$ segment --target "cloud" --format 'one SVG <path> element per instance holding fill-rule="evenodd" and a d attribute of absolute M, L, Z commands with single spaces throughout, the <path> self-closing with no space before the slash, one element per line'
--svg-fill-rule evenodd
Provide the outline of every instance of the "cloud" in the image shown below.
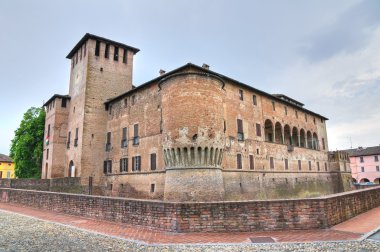
<path fill-rule="evenodd" d="M 306 107 L 329 118 L 328 127 L 330 146 L 331 149 L 340 148 L 348 148 L 348 136 L 354 138 L 357 145 L 369 146 L 380 143 L 380 106 L 378 106 L 380 93 L 380 26 L 373 30 L 372 35 L 361 49 L 357 50 L 340 52 L 326 59 L 319 61 L 309 61 L 307 56 L 299 55 L 296 61 L 271 80 L 268 83 L 282 83 L 286 89 L 290 96 L 305 103 Z"/>
<path fill-rule="evenodd" d="M 342 15 L 338 16 L 329 26 L 322 27 L 320 31 L 315 32 L 305 39 L 307 40 L 301 48 L 301 52 L 311 61 L 320 61 L 342 52 L 351 52 L 359 50 L 365 46 L 370 39 L 374 28 L 376 28 L 380 23 L 380 2 L 377 0 L 365 0 L 353 6 Z"/>

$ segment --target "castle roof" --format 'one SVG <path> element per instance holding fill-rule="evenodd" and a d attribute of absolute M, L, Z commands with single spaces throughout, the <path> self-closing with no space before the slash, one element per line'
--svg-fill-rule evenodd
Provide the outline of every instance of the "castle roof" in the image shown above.
<path fill-rule="evenodd" d="M 105 38 L 88 33 L 86 33 L 82 38 L 74 47 L 69 53 L 66 57 L 66 58 L 71 59 L 72 57 L 75 53 L 83 44 L 83 43 L 89 39 L 92 39 L 97 40 L 102 42 L 107 43 L 126 49 L 134 52 L 134 54 L 135 54 L 141 50 L 139 49 L 134 47 L 118 42 Z"/>
<path fill-rule="evenodd" d="M 13 162 L 13 161 L 9 156 L 2 154 L 0 154 L 0 162 Z"/>
<path fill-rule="evenodd" d="M 171 75 L 179 72 L 187 68 L 194 68 L 208 74 L 211 74 L 220 78 L 224 80 L 227 80 L 234 84 L 245 88 L 274 100 L 279 101 L 288 105 L 295 107 L 300 110 L 321 118 L 328 121 L 328 118 L 316 113 L 306 109 L 302 107 L 303 104 L 291 98 L 284 95 L 272 95 L 270 94 L 255 88 L 247 84 L 243 83 L 231 78 L 192 63 L 188 63 L 178 68 L 157 77 L 151 80 L 140 85 L 133 89 L 119 95 L 115 97 L 108 99 L 105 103 L 107 109 L 109 104 L 126 96 L 139 91 L 139 90 L 159 81 L 163 81 Z M 284 99 L 285 96 L 288 99 Z"/>
<path fill-rule="evenodd" d="M 63 98 L 70 99 L 72 98 L 68 95 L 65 95 L 55 94 L 50 98 L 49 99 L 49 100 L 44 103 L 43 106 L 46 106 L 52 101 L 56 98 Z"/>
<path fill-rule="evenodd" d="M 344 151 L 348 152 L 351 157 L 363 156 L 380 155 L 380 146 L 374 146 L 372 147 L 359 147 L 355 149 L 351 149 L 345 150 Z"/>

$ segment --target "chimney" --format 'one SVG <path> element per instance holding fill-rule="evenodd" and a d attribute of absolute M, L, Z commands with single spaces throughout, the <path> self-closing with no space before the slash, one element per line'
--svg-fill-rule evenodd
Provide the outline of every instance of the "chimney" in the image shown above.
<path fill-rule="evenodd" d="M 166 71 L 162 69 L 160 69 L 159 72 L 160 76 L 166 73 Z"/>
<path fill-rule="evenodd" d="M 202 68 L 209 70 L 209 65 L 204 63 L 203 62 Z"/>

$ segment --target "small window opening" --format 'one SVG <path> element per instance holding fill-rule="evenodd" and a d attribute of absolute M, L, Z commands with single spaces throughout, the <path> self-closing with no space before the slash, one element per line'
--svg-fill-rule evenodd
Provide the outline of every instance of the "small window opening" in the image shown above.
<path fill-rule="evenodd" d="M 106 44 L 105 51 L 105 58 L 109 58 L 109 44 Z"/>
<path fill-rule="evenodd" d="M 95 54 L 95 56 L 99 56 L 100 50 L 100 41 L 96 41 Z"/>
<path fill-rule="evenodd" d="M 118 47 L 114 47 L 114 61 L 118 61 L 119 55 L 119 48 Z"/>

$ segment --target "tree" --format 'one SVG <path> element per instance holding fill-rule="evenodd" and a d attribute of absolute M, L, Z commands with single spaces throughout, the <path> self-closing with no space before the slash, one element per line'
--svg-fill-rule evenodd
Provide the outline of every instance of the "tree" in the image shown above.
<path fill-rule="evenodd" d="M 15 163 L 15 173 L 18 178 L 40 178 L 41 174 L 43 147 L 44 128 L 45 120 L 45 112 L 43 108 L 30 107 L 24 115 L 19 128 L 15 132 L 15 136 L 11 143 L 10 155 Z"/>

